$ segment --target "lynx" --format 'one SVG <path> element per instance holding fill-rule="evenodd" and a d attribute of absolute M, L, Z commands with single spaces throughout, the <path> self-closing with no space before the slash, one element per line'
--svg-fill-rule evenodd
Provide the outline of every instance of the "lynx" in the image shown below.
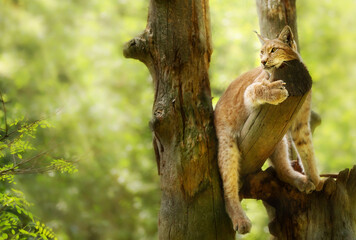
<path fill-rule="evenodd" d="M 285 26 L 277 38 L 270 40 L 261 36 L 256 32 L 262 44 L 260 53 L 261 67 L 256 68 L 242 75 L 232 82 L 219 100 L 216 106 L 214 118 L 218 140 L 218 164 L 223 183 L 226 210 L 232 221 L 233 228 L 241 234 L 249 233 L 251 226 L 251 222 L 242 209 L 238 193 L 239 191 L 239 168 L 240 154 L 239 147 L 237 143 L 242 126 L 250 114 L 263 104 L 272 104 L 276 105 L 284 101 L 288 96 L 288 92 L 284 85 L 283 79 L 271 82 L 269 78 L 274 69 L 279 68 L 284 62 L 294 60 L 302 61 L 297 49 L 292 32 L 289 26 Z M 308 193 L 316 189 L 321 188 L 321 183 L 316 165 L 312 143 L 310 126 L 309 125 L 311 97 L 311 90 L 287 134 L 277 145 L 272 155 L 269 157 L 271 165 L 275 168 L 277 175 L 281 180 L 294 186 L 303 192 Z M 291 166 L 288 154 L 288 145 L 287 136 L 289 133 L 292 138 L 291 144 L 294 144 L 298 152 L 304 168 L 305 175 L 294 170 Z"/>

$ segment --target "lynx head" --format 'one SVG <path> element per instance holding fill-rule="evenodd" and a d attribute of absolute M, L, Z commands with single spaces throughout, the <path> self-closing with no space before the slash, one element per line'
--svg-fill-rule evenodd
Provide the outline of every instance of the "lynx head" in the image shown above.
<path fill-rule="evenodd" d="M 262 44 L 260 55 L 262 67 L 267 71 L 271 71 L 275 68 L 279 68 L 283 62 L 297 59 L 301 60 L 299 55 L 297 51 L 297 46 L 291 29 L 287 24 L 281 32 L 277 38 L 270 40 L 261 36 L 260 34 L 256 33 L 260 40 Z"/>

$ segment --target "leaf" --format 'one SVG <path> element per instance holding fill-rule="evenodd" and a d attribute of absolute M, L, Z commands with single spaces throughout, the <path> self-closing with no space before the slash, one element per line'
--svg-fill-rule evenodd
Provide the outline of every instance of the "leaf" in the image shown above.
<path fill-rule="evenodd" d="M 23 234 L 29 234 L 29 232 L 23 229 L 19 229 L 19 232 Z"/>

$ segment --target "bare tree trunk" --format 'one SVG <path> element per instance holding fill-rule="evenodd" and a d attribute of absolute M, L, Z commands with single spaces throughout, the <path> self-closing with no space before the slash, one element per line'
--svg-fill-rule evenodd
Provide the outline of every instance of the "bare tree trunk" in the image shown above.
<path fill-rule="evenodd" d="M 356 206 L 356 166 L 350 171 L 347 169 L 339 173 L 336 181 L 330 177 L 325 183 L 324 188 L 321 192 L 315 192 L 311 194 L 306 194 L 298 192 L 297 190 L 278 180 L 273 169 L 269 169 L 254 175 L 249 175 L 244 182 L 243 189 L 239 192 L 246 198 L 261 199 L 268 204 L 267 208 L 271 221 L 269 225 L 270 233 L 277 239 L 283 240 L 306 239 L 321 239 L 325 240 L 332 239 L 356 239 L 356 218 L 355 214 Z M 262 35 L 268 38 L 275 38 L 284 26 L 288 24 L 292 29 L 295 37 L 298 42 L 295 0 L 256 0 L 261 32 Z M 312 113 L 311 123 L 313 129 L 320 124 L 320 118 L 317 114 Z M 272 210 L 269 206 L 273 206 Z"/>
<path fill-rule="evenodd" d="M 201 239 L 215 239 L 230 240 L 234 239 L 235 233 L 225 210 L 216 157 L 216 146 L 217 142 L 213 122 L 213 112 L 208 71 L 212 49 L 208 0 L 194 1 L 150 0 L 147 27 L 143 33 L 126 44 L 123 52 L 126 57 L 138 59 L 148 66 L 154 82 L 155 97 L 153 107 L 153 117 L 150 124 L 154 137 L 153 141 L 161 182 L 161 205 L 159 217 L 159 238 L 163 240 L 170 239 L 194 240 Z"/>
<path fill-rule="evenodd" d="M 261 35 L 270 39 L 276 38 L 285 25 L 289 25 L 293 32 L 294 38 L 299 47 L 297 27 L 296 8 L 296 0 L 270 0 L 266 1 L 262 0 L 256 0 L 257 10 L 259 18 L 260 29 L 261 31 Z"/>

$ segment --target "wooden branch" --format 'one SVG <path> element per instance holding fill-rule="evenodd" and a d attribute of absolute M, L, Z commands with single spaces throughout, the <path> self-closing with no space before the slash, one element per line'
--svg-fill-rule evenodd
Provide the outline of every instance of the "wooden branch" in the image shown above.
<path fill-rule="evenodd" d="M 7 137 L 8 135 L 8 129 L 7 118 L 7 114 L 5 102 L 1 91 L 0 92 L 0 100 L 2 103 L 2 105 L 4 113 L 4 120 L 5 130 L 5 134 L 3 138 Z"/>
<path fill-rule="evenodd" d="M 131 58 L 136 59 L 144 63 L 149 69 L 151 72 L 152 63 L 152 59 L 150 51 L 150 44 L 152 41 L 152 33 L 150 29 L 151 28 L 146 28 L 140 35 L 136 37 L 124 44 L 123 51 L 123 55 L 127 58 Z"/>
<path fill-rule="evenodd" d="M 320 177 L 327 177 L 330 178 L 328 177 L 333 178 L 337 178 L 339 174 L 320 174 Z"/>
<path fill-rule="evenodd" d="M 274 169 L 270 167 L 264 171 L 261 171 L 257 173 L 247 175 L 244 179 L 244 183 L 239 193 L 242 198 L 251 199 L 255 199 L 267 201 L 276 201 L 280 198 L 282 194 L 286 193 L 289 195 L 295 195 L 302 194 L 295 188 L 279 180 Z"/>
<path fill-rule="evenodd" d="M 256 199 L 263 200 L 268 202 L 279 201 L 284 201 L 281 199 L 301 199 L 310 195 L 305 193 L 300 192 L 294 187 L 282 181 L 278 178 L 276 173 L 273 167 L 270 167 L 264 171 L 260 171 L 256 173 L 247 175 L 244 179 L 244 183 L 242 189 L 240 190 L 240 194 L 242 198 L 251 199 Z M 323 174 L 325 178 L 330 175 L 329 179 L 325 183 L 323 188 L 323 192 L 327 192 L 330 196 L 335 190 L 335 182 L 334 178 L 338 181 L 347 182 L 349 177 L 349 170 L 345 169 L 338 174 Z M 356 164 L 350 173 L 356 173 Z M 344 176 L 339 178 L 340 173 Z"/>
<path fill-rule="evenodd" d="M 241 164 L 241 171 L 243 175 L 256 172 L 260 169 L 268 157 L 272 154 L 277 143 L 283 138 L 304 102 L 311 88 L 311 78 L 305 66 L 300 61 L 289 61 L 283 66 L 275 70 L 275 71 L 271 77 L 272 81 L 281 79 L 286 82 L 286 87 L 290 95 L 285 101 L 278 105 L 265 104 L 249 116 L 243 127 L 239 141 L 239 146 L 242 153 L 243 160 Z"/>

